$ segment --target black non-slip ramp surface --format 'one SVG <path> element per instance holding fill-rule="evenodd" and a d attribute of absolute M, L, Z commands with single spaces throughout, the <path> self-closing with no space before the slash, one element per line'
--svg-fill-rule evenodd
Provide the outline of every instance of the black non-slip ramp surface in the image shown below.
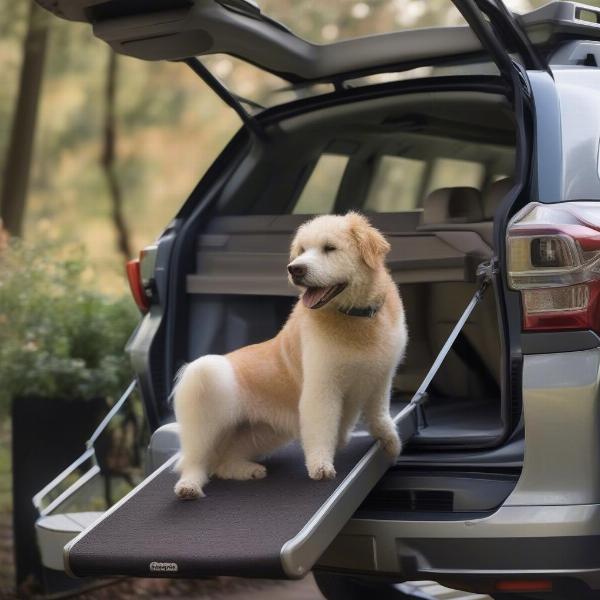
<path fill-rule="evenodd" d="M 313 481 L 308 478 L 301 449 L 297 443 L 283 448 L 264 462 L 268 469 L 268 478 L 246 482 L 213 480 L 205 487 L 206 497 L 191 501 L 178 500 L 172 491 L 178 475 L 173 471 L 174 458 L 167 462 L 65 548 L 66 571 L 75 576 L 107 576 L 111 575 L 197 577 L 222 575 L 277 578 L 301 577 L 310 569 L 390 465 L 389 460 L 369 436 L 359 434 L 353 437 L 347 448 L 337 453 L 335 464 L 338 477 L 328 481 Z M 417 426 L 415 405 L 408 405 L 396 417 L 401 438 L 405 443 L 415 434 Z"/>

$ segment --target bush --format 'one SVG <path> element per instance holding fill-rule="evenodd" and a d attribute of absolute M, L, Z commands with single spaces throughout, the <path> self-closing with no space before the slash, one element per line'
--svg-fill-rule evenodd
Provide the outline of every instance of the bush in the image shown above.
<path fill-rule="evenodd" d="M 30 245 L 14 240 L 0 254 L 0 401 L 0 409 L 6 409 L 12 398 L 27 395 L 78 400 L 96 397 L 113 397 L 123 391 L 132 375 L 128 358 L 124 352 L 124 346 L 136 323 L 139 314 L 129 298 L 113 299 L 91 290 L 85 279 L 89 274 L 81 247 L 66 249 L 51 243 Z"/>

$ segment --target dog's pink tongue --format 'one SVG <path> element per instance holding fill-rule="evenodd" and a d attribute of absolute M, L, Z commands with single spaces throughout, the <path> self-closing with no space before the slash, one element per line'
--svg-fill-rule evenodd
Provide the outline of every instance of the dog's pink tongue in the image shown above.
<path fill-rule="evenodd" d="M 312 308 L 319 303 L 324 296 L 328 292 L 329 288 L 307 288 L 307 289 L 302 296 L 302 300 L 305 306 L 309 308 Z"/>

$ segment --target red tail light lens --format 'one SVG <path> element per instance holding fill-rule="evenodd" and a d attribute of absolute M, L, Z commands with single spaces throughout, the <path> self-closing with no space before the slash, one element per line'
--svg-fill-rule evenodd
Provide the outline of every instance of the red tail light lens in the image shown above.
<path fill-rule="evenodd" d="M 127 275 L 132 295 L 136 304 L 142 313 L 148 312 L 150 305 L 149 299 L 146 295 L 142 282 L 140 264 L 140 259 L 134 259 L 127 262 L 126 267 Z"/>
<path fill-rule="evenodd" d="M 550 592 L 553 588 L 552 581 L 548 580 L 503 580 L 496 582 L 495 587 L 497 591 L 512 593 L 534 592 Z"/>
<path fill-rule="evenodd" d="M 507 236 L 508 280 L 510 288 L 521 291 L 524 315 L 523 328 L 528 331 L 592 329 L 600 333 L 600 203 L 590 202 L 572 202 L 550 205 L 535 203 L 529 204 L 514 217 L 509 225 Z"/>

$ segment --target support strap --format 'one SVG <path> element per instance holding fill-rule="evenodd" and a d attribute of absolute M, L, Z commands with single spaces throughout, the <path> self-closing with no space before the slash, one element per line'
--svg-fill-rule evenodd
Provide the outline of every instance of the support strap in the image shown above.
<path fill-rule="evenodd" d="M 428 397 L 427 390 L 457 338 L 476 306 L 479 304 L 495 273 L 495 263 L 494 259 L 492 261 L 480 264 L 477 270 L 477 276 L 479 283 L 479 287 L 475 293 L 454 327 L 419 387 L 412 398 L 410 404 L 416 404 L 420 430 L 427 425 L 426 418 L 423 406 Z"/>

